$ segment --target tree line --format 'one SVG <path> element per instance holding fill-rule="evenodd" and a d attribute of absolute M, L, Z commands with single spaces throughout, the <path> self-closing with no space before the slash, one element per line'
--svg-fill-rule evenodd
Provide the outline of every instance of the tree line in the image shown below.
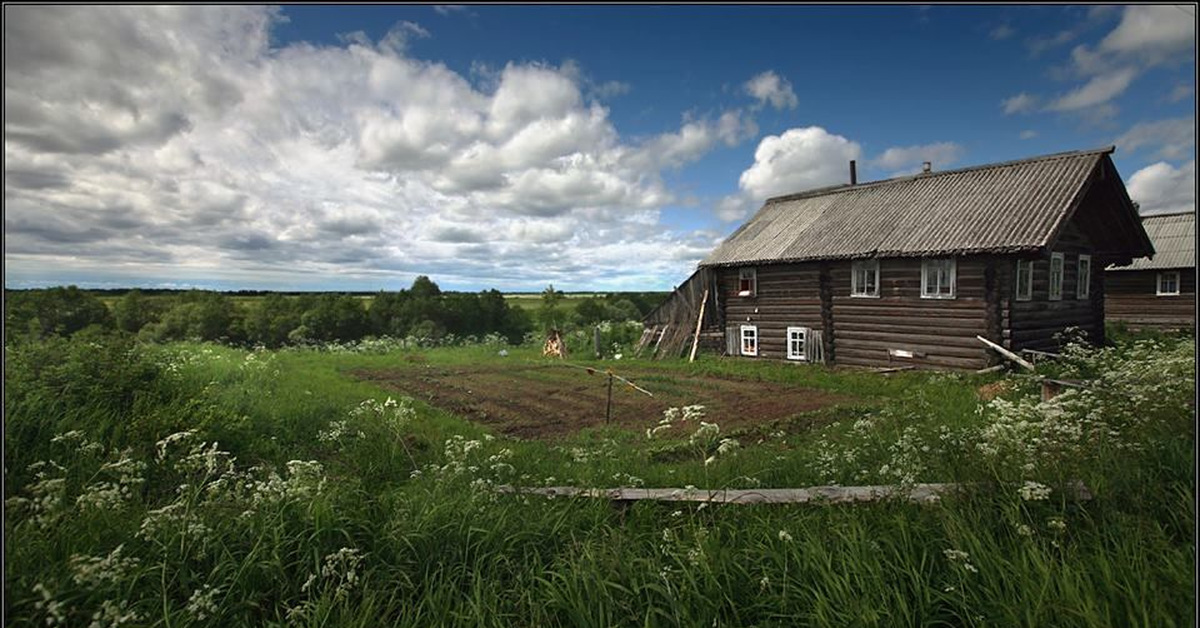
<path fill-rule="evenodd" d="M 170 295 L 153 294 L 133 288 L 115 300 L 111 308 L 91 292 L 74 286 L 5 292 L 5 341 L 26 337 L 69 336 L 88 328 L 133 334 L 146 341 L 198 340 L 271 347 L 318 342 L 352 342 L 368 337 L 414 337 L 437 341 L 449 335 L 460 337 L 499 334 L 516 345 L 531 331 L 589 325 L 606 320 L 638 320 L 658 303 L 651 292 L 580 299 L 574 311 L 561 306 L 562 293 L 550 287 L 542 295 L 541 306 L 533 313 L 512 305 L 495 289 L 475 293 L 443 292 L 429 277 L 419 276 L 408 289 L 378 292 L 369 300 L 345 293 L 310 293 L 292 296 L 272 292 L 242 303 L 221 292 L 192 290 Z"/>

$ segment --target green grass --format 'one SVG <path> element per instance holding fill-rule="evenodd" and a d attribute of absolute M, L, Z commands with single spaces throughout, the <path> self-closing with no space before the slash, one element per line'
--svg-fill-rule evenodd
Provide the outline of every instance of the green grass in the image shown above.
<path fill-rule="evenodd" d="M 8 347 L 6 366 L 6 613 L 8 625 L 87 625 L 107 611 L 138 615 L 128 625 L 483 626 L 1189 626 L 1193 610 L 1194 494 L 1192 433 L 1194 354 L 1185 342 L 1067 358 L 1054 374 L 1092 373 L 1108 392 L 1038 415 L 1036 381 L 1011 375 L 1008 403 L 981 408 L 976 389 L 1000 377 L 906 372 L 884 376 L 863 372 L 704 357 L 695 363 L 631 360 L 595 364 L 648 371 L 656 386 L 693 375 L 754 379 L 845 394 L 862 401 L 731 434 L 742 446 L 705 464 L 718 439 L 659 438 L 613 427 L 589 429 L 559 443 L 512 441 L 421 402 L 385 405 L 390 393 L 348 375 L 354 369 L 540 364 L 536 348 L 512 348 L 502 363 L 494 347 L 462 347 L 375 355 L 301 350 L 254 353 L 210 345 L 139 346 L 123 341 L 84 339 Z M 933 505 L 887 502 L 853 506 L 689 506 L 641 502 L 624 509 L 599 501 L 497 495 L 492 484 L 613 486 L 784 487 L 909 481 L 979 481 L 986 488 Z M 1016 490 L 1027 480 L 1051 485 L 1078 477 L 1097 493 L 1093 501 L 1024 501 Z M 1031 454 L 1025 431 L 1033 421 L 1046 445 Z M 1080 418 L 1091 414 L 1120 435 L 1101 435 Z M 158 450 L 157 440 L 189 428 L 194 434 Z M 105 481 L 118 488 L 124 478 L 128 492 L 105 497 Z M 88 568 L 88 558 L 111 558 L 106 568 Z M 1086 446 L 1060 426 L 1084 429 Z M 978 444 L 995 443 L 1000 453 L 984 456 Z"/>

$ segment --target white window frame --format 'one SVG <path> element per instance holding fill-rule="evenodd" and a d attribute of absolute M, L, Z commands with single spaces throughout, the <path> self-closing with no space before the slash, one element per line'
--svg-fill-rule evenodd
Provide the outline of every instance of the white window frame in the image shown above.
<path fill-rule="evenodd" d="M 1018 301 L 1028 301 L 1032 300 L 1032 292 L 1034 268 L 1034 260 L 1017 260 L 1016 265 L 1014 288 L 1015 290 L 1015 299 Z M 1023 272 L 1027 275 L 1027 280 L 1025 284 L 1026 291 L 1021 292 L 1021 276 Z"/>
<path fill-rule="evenodd" d="M 738 287 L 738 296 L 743 297 L 752 297 L 756 295 L 757 289 L 756 267 L 739 268 Z M 748 279 L 750 283 L 749 290 L 742 290 L 742 282 Z"/>
<path fill-rule="evenodd" d="M 1054 301 L 1062 300 L 1063 287 L 1065 270 L 1065 257 L 1063 253 L 1056 252 L 1051 254 L 1048 276 L 1048 286 L 1049 300 Z M 1055 281 L 1056 277 L 1055 270 L 1056 262 L 1058 267 L 1057 280 L 1057 286 Z"/>
<path fill-rule="evenodd" d="M 756 325 L 741 325 L 740 330 L 739 339 L 740 355 L 749 356 L 758 356 L 758 330 Z M 752 338 L 752 346 L 748 351 L 747 346 L 747 340 Z"/>
<path fill-rule="evenodd" d="M 1091 256 L 1087 254 L 1080 254 L 1077 263 L 1077 282 L 1076 299 L 1088 299 L 1090 295 Z"/>
<path fill-rule="evenodd" d="M 859 260 L 852 262 L 852 277 L 851 296 L 861 298 L 878 298 L 880 294 L 880 287 L 879 283 L 880 275 L 880 267 L 879 260 Z M 867 273 L 873 273 L 874 277 L 872 292 L 867 290 L 864 282 L 860 282 L 860 273 Z"/>
<path fill-rule="evenodd" d="M 807 361 L 807 344 L 809 336 L 809 328 L 803 327 L 793 326 L 787 328 L 787 359 L 792 360 Z M 797 336 L 799 344 L 798 351 L 794 350 L 794 342 L 797 342 Z"/>
<path fill-rule="evenodd" d="M 949 258 L 931 258 L 922 260 L 921 273 L 921 298 L 932 299 L 956 299 L 956 258 L 951 257 Z M 928 280 L 930 266 L 935 263 L 940 265 L 948 262 L 949 266 L 949 294 L 944 294 L 940 292 L 941 282 L 941 273 L 939 272 L 938 286 L 934 288 L 936 291 L 931 292 Z"/>
<path fill-rule="evenodd" d="M 1164 271 L 1157 273 L 1156 288 L 1156 296 L 1176 296 L 1180 295 L 1180 275 L 1179 271 Z M 1163 291 L 1164 277 L 1173 276 L 1174 291 Z"/>

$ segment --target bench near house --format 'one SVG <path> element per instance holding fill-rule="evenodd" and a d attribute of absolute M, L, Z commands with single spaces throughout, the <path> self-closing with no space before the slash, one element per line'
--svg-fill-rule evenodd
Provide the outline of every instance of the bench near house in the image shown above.
<path fill-rule="evenodd" d="M 686 327 L 689 341 L 697 322 L 698 294 L 706 294 L 703 326 L 712 334 L 723 334 L 725 354 L 752 358 L 823 362 L 846 365 L 976 369 L 995 363 L 998 358 L 975 337 L 981 336 L 1010 349 L 1054 350 L 1057 334 L 1070 327 L 1080 328 L 1096 343 L 1104 339 L 1104 269 L 1155 253 L 1110 156 L 1113 147 L 1065 153 L 858 184 L 842 185 L 773 198 L 700 263 L 698 271 L 645 322 L 650 329 Z"/>

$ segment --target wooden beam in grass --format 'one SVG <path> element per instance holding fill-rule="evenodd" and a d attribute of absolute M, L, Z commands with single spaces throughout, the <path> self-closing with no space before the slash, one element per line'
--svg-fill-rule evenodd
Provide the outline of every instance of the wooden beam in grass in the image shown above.
<path fill-rule="evenodd" d="M 778 503 L 801 503 L 827 504 L 872 502 L 890 499 L 900 499 L 916 503 L 936 503 L 945 495 L 983 487 L 979 484 L 941 483 L 915 484 L 909 488 L 886 485 L 860 486 L 820 486 L 805 488 L 703 490 L 691 488 L 582 488 L 565 486 L 555 487 L 527 487 L 497 486 L 495 490 L 502 493 L 540 495 L 548 498 L 563 497 L 580 497 L 606 499 L 620 502 L 650 500 L 656 501 L 749 504 Z M 1092 499 L 1092 493 L 1082 482 L 1077 481 L 1056 489 L 1072 500 L 1086 501 Z"/>

